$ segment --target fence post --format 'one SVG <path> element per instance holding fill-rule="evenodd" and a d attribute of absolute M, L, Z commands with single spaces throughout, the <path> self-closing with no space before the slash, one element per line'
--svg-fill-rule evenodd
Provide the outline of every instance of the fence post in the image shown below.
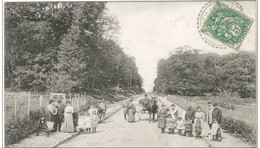
<path fill-rule="evenodd" d="M 15 101 L 14 110 L 15 122 L 17 119 L 17 101 L 16 97 L 14 97 Z"/>
<path fill-rule="evenodd" d="M 28 119 L 30 119 L 30 115 L 29 117 L 30 113 L 29 115 L 30 111 L 30 107 L 31 97 L 31 92 L 29 91 L 28 104 Z"/>
<path fill-rule="evenodd" d="M 79 108 L 79 93 L 77 96 L 77 111 Z"/>
<path fill-rule="evenodd" d="M 74 106 L 72 107 L 76 108 L 77 107 L 75 101 L 76 103 L 76 97 L 77 99 L 76 94 L 75 92 L 73 102 Z"/>
<path fill-rule="evenodd" d="M 72 104 L 71 92 L 70 94 L 70 101 Z"/>
<path fill-rule="evenodd" d="M 50 101 L 52 98 L 51 92 L 50 91 Z"/>
<path fill-rule="evenodd" d="M 40 95 L 40 109 L 41 111 L 42 103 L 42 95 Z"/>
<path fill-rule="evenodd" d="M 63 96 L 64 101 L 62 102 L 66 103 L 66 94 L 64 95 Z"/>

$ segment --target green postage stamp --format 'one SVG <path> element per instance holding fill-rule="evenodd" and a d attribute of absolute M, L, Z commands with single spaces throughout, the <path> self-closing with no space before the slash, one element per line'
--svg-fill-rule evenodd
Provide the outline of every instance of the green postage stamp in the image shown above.
<path fill-rule="evenodd" d="M 221 3 L 217 2 L 207 19 L 205 21 L 201 29 L 201 32 L 206 34 L 221 42 L 226 45 L 235 49 L 238 50 L 241 45 L 251 26 L 253 22 L 253 20 L 245 15 L 235 10 L 228 7 Z"/>

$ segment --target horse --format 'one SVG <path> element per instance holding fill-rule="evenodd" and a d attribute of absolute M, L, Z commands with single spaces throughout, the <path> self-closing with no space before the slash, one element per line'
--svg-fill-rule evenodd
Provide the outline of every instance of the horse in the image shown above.
<path fill-rule="evenodd" d="M 149 122 L 151 122 L 151 115 L 154 122 L 155 117 L 155 114 L 159 113 L 158 112 L 158 108 L 159 108 L 157 104 L 157 101 L 154 99 L 141 99 L 139 102 L 140 105 L 142 105 L 142 114 L 146 112 L 147 111 L 148 111 L 149 117 Z"/>

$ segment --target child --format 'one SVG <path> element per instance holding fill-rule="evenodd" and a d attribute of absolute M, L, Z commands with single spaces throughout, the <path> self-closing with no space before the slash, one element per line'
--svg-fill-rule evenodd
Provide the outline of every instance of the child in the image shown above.
<path fill-rule="evenodd" d="M 178 133 L 179 135 L 183 135 L 183 134 L 185 127 L 185 126 L 184 122 L 181 117 L 176 118 L 179 119 L 177 121 L 177 125 Z"/>
<path fill-rule="evenodd" d="M 196 138 L 195 136 L 196 139 L 199 138 L 201 139 L 201 135 L 202 129 L 201 121 L 200 120 L 196 120 L 195 126 L 195 130 Z"/>
<path fill-rule="evenodd" d="M 74 131 L 75 133 L 78 125 L 78 113 L 76 109 L 74 109 L 74 111 L 72 115 L 73 117 Z"/>
<path fill-rule="evenodd" d="M 85 122 L 85 117 L 83 112 L 81 112 L 78 120 L 78 128 L 80 132 L 80 134 L 83 134 L 84 132 L 85 125 L 84 120 Z"/>
<path fill-rule="evenodd" d="M 45 118 L 42 114 L 38 122 L 37 128 L 37 132 L 36 136 L 39 136 L 39 132 L 41 131 L 45 131 L 47 137 L 49 137 L 50 133 L 50 131 L 48 129 L 47 123 Z"/>
<path fill-rule="evenodd" d="M 87 112 L 84 114 L 86 115 L 84 120 L 86 132 L 89 133 L 91 133 L 91 117 L 89 113 Z"/>
<path fill-rule="evenodd" d="M 168 118 L 166 118 L 166 126 L 168 129 L 168 134 L 174 134 L 174 131 L 176 128 L 177 127 L 176 118 L 172 118 L 172 117 L 170 114 Z"/>
<path fill-rule="evenodd" d="M 98 125 L 98 123 L 100 119 L 98 116 L 96 111 L 93 111 L 91 118 L 91 119 L 92 133 L 96 133 L 96 129 Z"/>
<path fill-rule="evenodd" d="M 220 141 L 221 141 L 221 134 L 219 126 L 217 121 L 215 120 L 214 119 L 212 126 L 211 133 L 212 131 L 211 135 L 212 133 L 212 142 L 213 140 Z"/>
<path fill-rule="evenodd" d="M 185 136 L 191 137 L 192 133 L 192 122 L 189 117 L 188 119 L 187 117 L 187 120 L 185 124 Z"/>

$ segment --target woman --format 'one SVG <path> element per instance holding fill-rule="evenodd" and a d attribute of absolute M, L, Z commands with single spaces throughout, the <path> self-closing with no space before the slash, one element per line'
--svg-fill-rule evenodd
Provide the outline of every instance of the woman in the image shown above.
<path fill-rule="evenodd" d="M 128 107 L 128 122 L 134 122 L 135 120 L 135 116 L 136 110 L 135 105 L 131 102 L 129 102 Z"/>
<path fill-rule="evenodd" d="M 73 118 L 72 113 L 73 115 L 73 108 L 70 103 L 70 101 L 68 101 L 67 100 L 66 105 L 64 112 L 64 119 L 65 117 L 63 128 L 63 132 L 70 133 L 74 132 L 74 127 Z"/>
<path fill-rule="evenodd" d="M 200 120 L 202 124 L 204 120 L 204 113 L 202 112 L 200 107 L 197 107 L 197 111 L 195 113 L 195 122 L 194 120 L 195 124 L 197 120 Z"/>
<path fill-rule="evenodd" d="M 171 106 L 170 113 L 169 113 L 173 119 L 173 120 L 177 120 L 178 115 L 178 111 L 179 110 L 175 109 L 175 105 L 173 103 Z"/>
<path fill-rule="evenodd" d="M 52 133 L 54 130 L 54 123 L 56 122 L 56 118 L 57 110 L 56 106 L 53 104 L 54 100 L 50 99 L 49 101 L 49 105 L 47 106 L 46 113 L 46 118 L 48 129 L 51 130 Z"/>
<path fill-rule="evenodd" d="M 161 107 L 158 112 L 158 118 L 159 116 L 158 124 L 158 128 L 161 128 L 161 133 L 164 133 L 165 132 L 166 124 L 166 119 L 168 115 L 167 108 L 166 109 L 165 105 L 161 105 Z"/>
<path fill-rule="evenodd" d="M 197 107 L 197 111 L 195 113 L 194 119 L 194 123 L 197 123 L 197 119 L 198 121 L 199 119 L 202 126 L 203 128 L 203 122 L 204 124 L 203 120 L 204 122 L 204 112 L 202 112 L 200 107 Z M 193 131 L 194 131 L 194 130 L 193 129 Z"/>

